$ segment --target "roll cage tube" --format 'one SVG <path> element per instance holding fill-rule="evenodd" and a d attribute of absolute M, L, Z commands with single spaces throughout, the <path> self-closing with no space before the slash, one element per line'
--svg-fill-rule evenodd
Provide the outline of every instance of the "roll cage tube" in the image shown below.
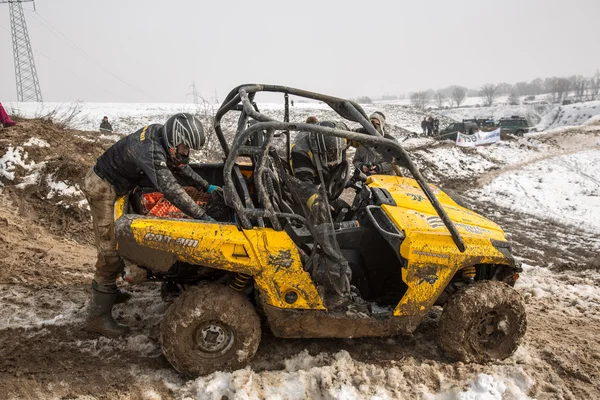
<path fill-rule="evenodd" d="M 252 229 L 250 218 L 263 217 L 270 219 L 274 229 L 281 229 L 279 218 L 290 217 L 274 210 L 273 205 L 265 190 L 263 175 L 267 166 L 266 158 L 273 149 L 271 145 L 275 131 L 293 131 L 312 132 L 339 137 L 358 142 L 379 152 L 390 154 L 403 166 L 409 170 L 421 188 L 448 230 L 456 246 L 461 252 L 465 252 L 465 244 L 460 234 L 436 197 L 425 179 L 399 142 L 383 138 L 370 122 L 362 107 L 355 102 L 303 90 L 274 85 L 241 85 L 230 92 L 215 116 L 214 128 L 224 152 L 227 157 L 224 166 L 224 193 L 227 204 L 235 210 L 244 229 Z M 341 117 L 361 124 L 369 134 L 365 134 L 305 123 L 279 122 L 255 110 L 251 102 L 258 91 L 275 92 L 290 94 L 325 102 Z M 263 203 L 264 212 L 244 205 L 234 185 L 233 170 L 238 156 L 258 156 L 256 172 L 260 178 L 254 180 L 259 200 Z M 221 129 L 221 118 L 231 110 L 241 111 L 235 136 L 230 149 Z M 245 143 L 250 136 L 261 131 L 267 132 L 263 145 L 259 147 L 246 146 Z M 249 117 L 258 122 L 246 128 Z"/>

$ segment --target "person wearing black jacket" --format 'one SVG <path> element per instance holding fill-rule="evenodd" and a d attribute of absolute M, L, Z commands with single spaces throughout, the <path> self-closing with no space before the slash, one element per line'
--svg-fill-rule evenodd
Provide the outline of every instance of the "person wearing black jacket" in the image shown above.
<path fill-rule="evenodd" d="M 102 121 L 100 125 L 100 131 L 103 131 L 112 132 L 113 130 L 112 126 L 109 121 L 107 116 L 104 116 Z"/>
<path fill-rule="evenodd" d="M 376 174 L 391 175 L 396 175 L 392 165 L 393 157 L 385 155 L 380 155 L 369 148 L 365 146 L 358 144 L 358 146 L 352 162 L 356 169 L 360 170 L 364 174 L 368 176 Z M 369 119 L 375 128 L 384 138 L 388 139 L 397 140 L 393 137 L 385 132 L 385 117 L 383 113 L 379 111 L 377 111 L 370 115 Z M 359 133 L 368 134 L 365 127 L 354 130 Z"/>
<path fill-rule="evenodd" d="M 433 117 L 430 116 L 427 121 L 426 125 L 428 137 L 433 135 L 434 124 Z"/>
<path fill-rule="evenodd" d="M 205 140 L 203 128 L 199 119 L 190 114 L 182 113 L 172 116 L 164 125 L 156 124 L 148 125 L 118 141 L 101 155 L 85 177 L 83 189 L 91 210 L 98 257 L 92 288 L 92 292 L 86 325 L 87 330 L 107 336 L 118 336 L 129 332 L 129 328 L 116 322 L 112 316 L 112 308 L 115 302 L 127 301 L 128 294 L 119 290 L 116 285 L 116 281 L 123 268 L 123 264 L 117 252 L 114 228 L 114 204 L 117 197 L 128 193 L 143 182 L 150 181 L 153 186 L 163 193 L 164 197 L 186 214 L 192 218 L 207 221 L 214 221 L 206 213 L 185 191 L 176 179 L 175 175 L 190 184 L 209 193 L 222 190 L 218 187 L 210 184 L 196 173 L 188 166 L 190 149 L 199 150 L 204 144 Z"/>
<path fill-rule="evenodd" d="M 347 261 L 343 256 L 336 238 L 332 221 L 330 206 L 338 200 L 349 178 L 349 165 L 346 155 L 347 144 L 345 139 L 320 133 L 301 132 L 297 135 L 291 154 L 291 164 L 293 175 L 290 179 L 290 188 L 297 204 L 307 217 L 309 229 L 319 249 L 306 267 L 310 270 L 315 283 L 323 290 L 326 307 L 331 309 L 344 308 L 357 305 L 351 295 L 351 270 Z M 349 130 L 343 122 L 323 121 L 316 124 L 329 128 Z"/>

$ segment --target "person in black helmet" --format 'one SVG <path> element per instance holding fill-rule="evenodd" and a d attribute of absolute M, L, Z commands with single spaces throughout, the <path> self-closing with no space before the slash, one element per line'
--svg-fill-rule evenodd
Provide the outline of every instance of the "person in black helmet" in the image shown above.
<path fill-rule="evenodd" d="M 222 190 L 218 187 L 210 184 L 193 171 L 188 164 L 190 150 L 198 150 L 204 145 L 205 139 L 203 128 L 199 119 L 190 114 L 182 113 L 170 117 L 164 125 L 156 124 L 148 125 L 118 141 L 101 155 L 85 177 L 83 189 L 91 210 L 95 239 L 98 255 L 86 325 L 87 330 L 107 336 L 115 337 L 129 332 L 129 328 L 116 322 L 112 316 L 112 308 L 115 302 L 124 302 L 131 295 L 117 288 L 116 281 L 123 269 L 123 264 L 117 252 L 114 228 L 114 203 L 117 197 L 127 193 L 143 182 L 148 180 L 163 193 L 164 197 L 186 214 L 192 218 L 207 221 L 212 221 L 203 208 L 197 205 L 177 181 L 175 174 L 187 182 L 209 193 Z"/>
<path fill-rule="evenodd" d="M 351 291 L 351 270 L 341 251 L 336 239 L 329 206 L 339 198 L 349 177 L 349 165 L 346 155 L 347 144 L 345 139 L 334 136 L 317 133 L 300 132 L 296 138 L 291 154 L 291 164 L 293 175 L 290 179 L 291 189 L 297 203 L 307 217 L 310 229 L 319 250 L 311 261 L 312 276 L 316 284 L 323 288 L 326 307 L 333 309 L 349 306 Z M 348 131 L 347 126 L 342 122 L 322 121 L 316 125 Z"/>

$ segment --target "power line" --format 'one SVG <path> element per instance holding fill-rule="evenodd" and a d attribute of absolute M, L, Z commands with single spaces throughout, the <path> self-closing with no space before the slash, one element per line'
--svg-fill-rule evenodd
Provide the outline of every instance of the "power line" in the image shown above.
<path fill-rule="evenodd" d="M 101 63 L 95 59 L 72 41 L 57 28 L 53 25 L 39 13 L 33 11 L 32 14 L 36 20 L 40 23 L 40 25 L 57 37 L 62 40 L 74 50 L 79 53 L 98 68 L 137 92 L 149 98 L 151 97 L 148 94 L 129 83 L 111 71 Z"/>
<path fill-rule="evenodd" d="M 71 70 L 63 65 L 59 63 L 57 63 L 51 58 L 45 54 L 38 50 L 34 48 L 34 51 L 47 59 L 53 63 L 59 65 L 68 72 L 80 79 L 84 82 L 112 96 L 115 96 L 125 101 L 128 100 L 122 96 L 108 91 L 104 88 L 93 83 L 89 81 L 82 76 Z"/>
<path fill-rule="evenodd" d="M 50 61 L 54 64 L 59 66 L 79 79 L 84 82 L 112 96 L 116 96 L 122 100 L 126 100 L 125 98 L 117 94 L 108 91 L 104 88 L 93 83 L 89 81 L 82 76 L 73 71 L 66 67 L 61 63 L 56 63 L 53 59 L 42 52 L 36 48 L 32 46 L 32 48 L 35 52 L 35 53 L 40 55 L 44 57 Z M 0 25 L 0 29 L 1 28 L 10 34 L 11 32 L 4 26 Z"/>

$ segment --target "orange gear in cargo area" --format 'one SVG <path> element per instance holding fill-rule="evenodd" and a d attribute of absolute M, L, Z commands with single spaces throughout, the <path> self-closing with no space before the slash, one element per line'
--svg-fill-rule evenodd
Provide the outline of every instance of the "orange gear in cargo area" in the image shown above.
<path fill-rule="evenodd" d="M 153 192 L 142 194 L 142 202 L 148 214 L 146 215 L 169 218 L 190 218 L 165 198 L 161 192 Z M 184 189 L 189 196 L 200 206 L 204 207 L 210 198 L 210 196 L 207 192 L 200 191 L 192 187 L 184 187 Z"/>

